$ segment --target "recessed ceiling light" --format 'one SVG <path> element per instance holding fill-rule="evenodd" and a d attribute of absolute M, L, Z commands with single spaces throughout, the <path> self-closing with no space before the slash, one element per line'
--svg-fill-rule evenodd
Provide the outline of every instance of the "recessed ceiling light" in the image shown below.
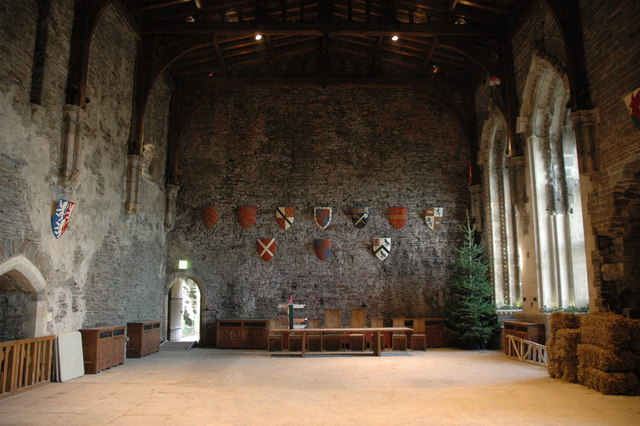
<path fill-rule="evenodd" d="M 392 41 L 397 41 L 399 39 L 398 35 L 394 35 L 391 37 Z"/>
<path fill-rule="evenodd" d="M 262 35 L 261 34 L 257 34 L 255 37 L 255 39 L 259 41 L 260 40 L 262 39 Z"/>

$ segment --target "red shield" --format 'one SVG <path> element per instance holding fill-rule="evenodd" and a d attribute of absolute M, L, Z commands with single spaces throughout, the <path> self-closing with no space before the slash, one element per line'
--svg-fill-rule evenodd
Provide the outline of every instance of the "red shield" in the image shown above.
<path fill-rule="evenodd" d="M 239 223 L 241 227 L 246 229 L 250 227 L 255 221 L 257 212 L 257 208 L 254 206 L 244 206 L 238 208 L 238 214 L 237 218 Z"/>
<path fill-rule="evenodd" d="M 393 228 L 397 229 L 401 229 L 405 225 L 407 218 L 407 207 L 391 207 L 389 210 L 389 221 Z"/>
<path fill-rule="evenodd" d="M 204 224 L 207 228 L 211 228 L 217 225 L 219 217 L 218 208 L 214 206 L 209 206 L 204 208 L 203 213 L 203 220 Z"/>
<path fill-rule="evenodd" d="M 331 256 L 332 252 L 332 239 L 314 239 L 314 250 L 317 257 L 321 260 L 325 261 Z"/>
<path fill-rule="evenodd" d="M 292 225 L 294 218 L 294 207 L 277 207 L 275 212 L 276 220 L 278 224 L 282 229 L 287 230 Z"/>
<path fill-rule="evenodd" d="M 268 261 L 272 259 L 276 253 L 276 243 L 275 239 L 271 238 L 272 239 L 258 239 L 256 247 L 260 257 L 264 260 Z"/>

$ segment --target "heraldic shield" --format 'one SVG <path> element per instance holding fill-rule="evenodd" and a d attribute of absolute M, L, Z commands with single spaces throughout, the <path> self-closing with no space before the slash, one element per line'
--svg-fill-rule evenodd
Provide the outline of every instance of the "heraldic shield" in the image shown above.
<path fill-rule="evenodd" d="M 66 230 L 70 221 L 70 217 L 74 209 L 76 203 L 64 199 L 60 199 L 56 204 L 56 208 L 54 214 L 52 218 L 52 231 L 56 239 L 60 238 L 60 237 Z"/>
<path fill-rule="evenodd" d="M 357 207 L 353 207 L 351 217 L 354 224 L 357 228 L 363 228 L 367 224 L 369 216 L 369 206 L 359 206 Z"/>
<path fill-rule="evenodd" d="M 209 206 L 204 208 L 203 213 L 203 220 L 204 224 L 207 228 L 211 228 L 217 225 L 219 218 L 218 207 L 213 206 Z"/>
<path fill-rule="evenodd" d="M 407 207 L 390 207 L 389 210 L 389 221 L 393 228 L 397 229 L 401 229 L 406 223 L 408 213 L 407 212 Z"/>
<path fill-rule="evenodd" d="M 277 223 L 282 229 L 286 230 L 290 228 L 294 220 L 294 207 L 277 207 L 275 211 L 275 215 Z"/>
<path fill-rule="evenodd" d="M 268 239 L 257 239 L 257 245 L 256 245 L 258 253 L 261 258 L 266 261 L 270 260 L 275 256 L 277 247 L 276 246 L 276 242 L 274 238 Z"/>
<path fill-rule="evenodd" d="M 331 221 L 332 217 L 332 207 L 314 207 L 314 218 L 316 223 L 321 229 L 325 229 Z"/>
<path fill-rule="evenodd" d="M 332 239 L 314 239 L 314 250 L 317 257 L 321 260 L 325 261 L 331 256 L 332 252 Z"/>
<path fill-rule="evenodd" d="M 426 223 L 432 230 L 436 230 L 441 223 L 443 219 L 443 207 L 426 207 L 425 218 Z"/>
<path fill-rule="evenodd" d="M 391 248 L 391 238 L 373 238 L 373 251 L 375 255 L 378 259 L 383 260 L 387 258 L 390 252 Z"/>
<path fill-rule="evenodd" d="M 257 212 L 257 208 L 254 206 L 244 206 L 238 208 L 238 214 L 237 218 L 239 223 L 241 227 L 246 229 L 250 227 L 255 221 Z"/>

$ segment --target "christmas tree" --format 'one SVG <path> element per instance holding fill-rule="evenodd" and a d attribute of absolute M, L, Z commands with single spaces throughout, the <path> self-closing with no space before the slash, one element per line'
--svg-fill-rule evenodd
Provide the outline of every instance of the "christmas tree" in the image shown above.
<path fill-rule="evenodd" d="M 467 224 L 460 227 L 464 235 L 464 241 L 460 248 L 455 248 L 456 256 L 454 278 L 449 282 L 447 298 L 445 304 L 445 329 L 450 343 L 455 346 L 470 349 L 485 348 L 499 328 L 495 305 L 493 299 L 493 290 L 489 275 L 489 263 L 484 254 L 483 245 L 476 241 L 475 226 L 471 226 L 467 216 Z"/>

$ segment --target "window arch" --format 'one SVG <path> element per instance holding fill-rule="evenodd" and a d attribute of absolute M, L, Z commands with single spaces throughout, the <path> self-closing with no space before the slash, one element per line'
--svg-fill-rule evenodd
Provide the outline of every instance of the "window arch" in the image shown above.
<path fill-rule="evenodd" d="M 511 306 L 519 306 L 522 298 L 521 284 L 518 269 L 516 251 L 516 234 L 514 230 L 514 217 L 513 204 L 511 200 L 508 169 L 506 165 L 507 155 L 507 144 L 506 121 L 497 109 L 493 108 L 490 116 L 484 126 L 482 136 L 483 155 L 482 162 L 485 166 L 483 170 L 483 181 L 487 183 L 484 188 L 486 204 L 485 209 L 487 217 L 487 245 L 490 258 L 493 260 L 491 273 L 494 285 L 495 302 L 498 307 Z"/>
<path fill-rule="evenodd" d="M 526 149 L 533 229 L 535 244 L 535 256 L 538 294 L 543 306 L 549 308 L 563 308 L 588 305 L 588 284 L 582 208 L 575 137 L 567 106 L 570 96 L 566 74 L 562 74 L 547 60 L 535 56 L 525 86 L 524 99 L 520 121 L 528 123 L 527 129 L 523 129 L 527 140 Z"/>

